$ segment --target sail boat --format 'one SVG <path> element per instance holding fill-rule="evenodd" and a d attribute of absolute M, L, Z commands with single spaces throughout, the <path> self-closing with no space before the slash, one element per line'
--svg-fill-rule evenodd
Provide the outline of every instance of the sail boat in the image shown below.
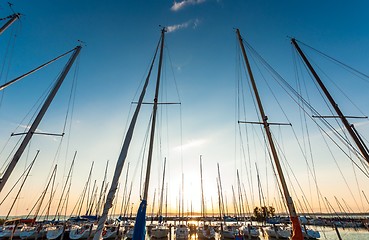
<path fill-rule="evenodd" d="M 19 235 L 20 239 L 39 238 L 44 238 L 46 235 L 47 229 L 49 226 L 49 224 L 45 224 L 39 223 L 38 224 L 34 224 L 28 225 L 22 228 L 22 230 Z M 42 204 L 47 192 L 49 186 L 52 181 L 52 186 L 54 185 L 55 181 L 57 166 L 56 164 L 55 166 L 49 180 L 47 185 L 40 198 L 39 199 L 38 208 L 37 206 L 35 217 L 34 215 L 34 220 L 36 220 L 38 214 Z M 50 206 L 52 200 L 53 192 L 53 187 L 52 187 L 50 195 L 49 206 Z M 46 215 L 46 219 L 47 221 L 47 217 Z"/>
<path fill-rule="evenodd" d="M 361 157 L 365 159 L 368 164 L 369 164 L 369 150 L 365 143 L 356 130 L 354 126 L 354 125 L 349 123 L 346 116 L 343 113 L 336 102 L 333 98 L 315 70 L 311 64 L 308 60 L 304 53 L 301 49 L 296 40 L 297 39 L 291 38 L 291 42 L 297 51 L 300 55 L 306 65 L 314 77 L 316 81 L 324 93 L 326 97 L 329 101 L 332 107 L 336 112 L 342 123 L 353 140 L 357 146 L 358 149 L 361 154 Z"/>
<path fill-rule="evenodd" d="M 161 43 L 159 61 L 157 80 L 153 107 L 152 118 L 151 130 L 150 135 L 150 139 L 147 164 L 145 180 L 144 193 L 137 213 L 136 218 L 134 229 L 133 239 L 138 240 L 144 240 L 145 238 L 146 213 L 147 199 L 148 195 L 148 191 L 150 180 L 151 165 L 152 159 L 154 139 L 157 110 L 159 91 L 159 87 L 161 75 L 161 69 L 163 57 L 164 39 L 166 28 L 163 28 L 161 32 Z"/>
<path fill-rule="evenodd" d="M 156 238 L 162 238 L 167 237 L 168 233 L 169 233 L 169 229 L 163 222 L 162 210 L 163 204 L 164 183 L 165 177 L 166 158 L 165 157 L 164 164 L 163 177 L 162 182 L 162 186 L 160 198 L 159 209 L 159 221 L 157 226 L 151 230 L 151 237 Z"/>
<path fill-rule="evenodd" d="M 19 13 L 15 13 L 7 17 L 0 19 L 1 20 L 9 19 L 0 29 L 0 35 L 9 27 L 17 20 L 20 18 L 21 14 Z"/>
<path fill-rule="evenodd" d="M 50 226 L 46 229 L 46 238 L 50 240 L 61 239 L 65 236 L 63 235 L 69 235 L 69 233 L 66 229 L 70 227 L 67 221 L 62 222 L 64 223 L 59 223 L 59 218 L 64 204 L 66 200 L 64 199 L 63 199 L 65 191 L 67 189 L 67 185 L 69 189 L 68 189 L 66 194 L 68 197 L 71 184 L 71 179 L 72 171 L 74 164 L 77 152 L 77 150 L 75 153 L 70 167 L 68 173 L 62 192 L 58 206 L 56 211 L 55 216 L 57 216 L 58 220 L 57 224 L 54 224 Z M 63 200 L 64 202 L 62 205 Z"/>
<path fill-rule="evenodd" d="M 178 201 L 179 199 L 179 214 L 178 216 L 180 220 L 178 225 L 177 226 L 175 230 L 175 235 L 176 239 L 188 239 L 189 234 L 189 230 L 186 224 L 184 224 L 181 220 L 183 220 L 183 210 L 181 211 L 181 204 L 183 209 L 183 205 L 184 183 L 184 175 L 182 172 L 182 194 L 178 194 L 180 195 Z M 182 205 L 181 202 L 181 197 L 182 199 Z M 181 212 L 182 212 L 182 218 L 181 216 Z"/>
<path fill-rule="evenodd" d="M 88 220 L 78 225 L 73 225 L 69 233 L 69 238 L 74 240 L 81 239 L 85 239 L 89 238 L 95 234 L 97 226 L 94 223 L 95 217 L 93 216 L 88 215 L 89 209 L 89 200 L 87 196 L 87 201 L 86 214 L 82 216 L 81 217 L 81 213 L 86 195 L 89 191 L 90 182 L 91 178 L 92 171 L 94 166 L 94 162 L 92 162 L 87 181 L 86 182 L 81 197 L 81 199 L 78 211 L 78 218 Z"/>
<path fill-rule="evenodd" d="M 198 238 L 203 239 L 214 239 L 215 237 L 215 231 L 213 227 L 207 224 L 205 224 L 205 220 L 203 224 L 203 225 L 198 227 L 197 232 Z M 202 166 L 202 157 L 200 154 L 200 168 L 201 186 L 201 201 L 202 217 L 204 220 L 206 216 L 205 213 L 205 202 L 203 189 L 203 185 Z"/>
<path fill-rule="evenodd" d="M 274 144 L 267 117 L 264 111 L 263 107 L 258 91 L 256 83 L 254 79 L 250 64 L 248 60 L 246 52 L 244 47 L 243 42 L 239 29 L 236 29 L 236 32 L 243 56 L 247 69 L 249 77 L 256 100 L 259 111 L 262 121 L 262 122 L 269 145 L 270 150 L 272 154 L 276 169 L 278 173 L 280 183 L 283 191 L 285 202 L 288 208 L 290 219 L 292 223 L 292 233 L 291 240 L 302 240 L 304 239 L 300 223 L 298 216 L 296 212 L 295 206 L 289 191 L 280 163 L 276 148 Z"/>
<path fill-rule="evenodd" d="M 19 147 L 15 153 L 7 168 L 4 173 L 0 179 L 0 192 L 1 192 L 10 176 L 16 165 L 34 134 L 37 134 L 36 130 L 54 98 L 64 80 L 73 64 L 80 52 L 83 46 L 78 46 L 73 49 L 73 53 L 58 78 L 53 88 L 50 92 L 48 96 L 40 110 L 29 129 L 25 134 L 25 136 L 22 141 Z M 15 81 L 10 81 L 12 84 Z M 25 75 L 20 76 L 24 77 Z"/>
<path fill-rule="evenodd" d="M 150 143 L 146 176 L 144 195 L 136 216 L 136 220 L 134 228 L 133 239 L 144 239 L 145 235 L 147 196 L 149 182 L 153 145 L 153 141 L 155 130 L 156 113 L 158 102 L 158 96 L 160 79 L 164 41 L 164 35 L 166 31 L 165 26 L 161 31 L 161 37 L 158 44 L 147 76 L 142 90 L 134 113 L 127 131 L 119 157 L 115 169 L 112 183 L 106 198 L 102 215 L 99 220 L 96 232 L 94 236 L 94 240 L 100 240 L 108 214 L 109 210 L 112 206 L 119 180 L 126 158 L 137 120 L 143 101 L 156 57 L 160 45 L 160 56 L 156 90 L 153 107 L 152 126 L 150 138 Z"/>

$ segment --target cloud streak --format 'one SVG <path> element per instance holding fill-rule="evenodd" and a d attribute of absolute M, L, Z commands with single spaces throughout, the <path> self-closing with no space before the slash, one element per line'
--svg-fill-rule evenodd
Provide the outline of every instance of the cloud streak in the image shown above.
<path fill-rule="evenodd" d="M 187 143 L 180 146 L 175 147 L 174 150 L 178 151 L 183 150 L 183 151 L 198 147 L 205 144 L 208 141 L 204 139 L 197 139 L 195 140 L 191 140 Z"/>
<path fill-rule="evenodd" d="M 205 2 L 207 0 L 183 0 L 179 2 L 174 1 L 174 3 L 172 7 L 171 8 L 172 11 L 178 11 L 190 5 L 195 5 L 200 4 Z"/>
<path fill-rule="evenodd" d="M 194 29 L 196 29 L 200 22 L 198 19 L 194 19 L 196 20 L 190 20 L 181 24 L 173 25 L 165 27 L 167 28 L 167 32 L 170 33 L 168 32 L 173 32 L 179 30 L 179 29 L 183 29 L 191 27 Z"/>

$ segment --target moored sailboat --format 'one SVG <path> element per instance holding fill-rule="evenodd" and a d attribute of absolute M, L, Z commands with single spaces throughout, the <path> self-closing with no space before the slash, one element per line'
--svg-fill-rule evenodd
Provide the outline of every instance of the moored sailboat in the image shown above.
<path fill-rule="evenodd" d="M 157 226 L 151 229 L 151 237 L 156 238 L 163 238 L 168 236 L 169 230 L 168 226 L 164 223 L 163 218 L 163 210 L 162 212 L 163 207 L 163 203 L 164 187 L 165 174 L 166 164 L 166 157 L 164 160 L 164 168 L 163 172 L 162 185 L 160 198 L 159 209 L 159 214 L 158 212 L 159 217 L 159 221 Z"/>
<path fill-rule="evenodd" d="M 86 224 L 78 225 L 74 225 L 72 226 L 69 234 L 69 238 L 73 240 L 83 239 L 87 239 L 93 237 L 96 231 L 97 227 L 97 225 L 93 223 L 84 223 Z"/>
<path fill-rule="evenodd" d="M 289 239 L 291 236 L 291 230 L 289 227 L 283 226 L 278 226 L 274 224 L 274 225 L 267 228 L 266 231 L 269 237 L 273 238 L 282 239 Z"/>
<path fill-rule="evenodd" d="M 188 239 L 189 235 L 189 231 L 188 227 L 184 224 L 181 224 L 177 226 L 175 231 L 175 235 L 176 239 Z"/>
<path fill-rule="evenodd" d="M 254 238 L 259 238 L 260 234 L 259 228 L 253 225 L 249 224 L 246 225 L 248 226 L 244 226 L 242 232 L 245 239 Z"/>
<path fill-rule="evenodd" d="M 265 113 L 263 107 L 258 91 L 247 55 L 243 44 L 243 40 L 240 33 L 239 29 L 236 29 L 236 32 L 241 49 L 244 60 L 248 73 L 252 87 L 253 91 L 261 118 L 262 122 L 259 124 L 262 124 L 264 128 L 266 137 L 268 141 L 271 154 L 273 158 L 276 170 L 278 174 L 281 186 L 283 191 L 285 203 L 286 203 L 289 212 L 289 216 L 292 223 L 292 233 L 291 240 L 303 240 L 303 236 L 298 216 L 296 212 L 295 206 L 286 183 L 277 152 L 276 147 L 275 147 L 270 129 L 270 125 L 268 122 L 268 118 Z"/>
<path fill-rule="evenodd" d="M 204 221 L 202 225 L 198 226 L 197 231 L 198 238 L 203 239 L 215 239 L 215 231 L 213 227 L 209 224 Z M 202 218 L 205 219 L 206 213 L 205 208 L 205 204 L 203 188 L 203 180 L 202 161 L 202 157 L 200 154 L 200 166 L 201 194 L 201 202 Z"/>
<path fill-rule="evenodd" d="M 102 233 L 108 214 L 109 210 L 112 206 L 113 201 L 116 193 L 119 180 L 127 155 L 129 147 L 137 120 L 143 101 L 149 81 L 151 73 L 154 63 L 159 45 L 158 45 L 153 59 L 150 68 L 149 73 L 147 77 L 142 90 L 134 113 L 132 118 L 124 140 L 123 144 L 116 166 L 111 186 L 109 191 L 107 195 L 102 214 L 99 220 L 94 240 L 100 240 Z M 145 193 L 144 198 L 141 203 L 138 212 L 136 216 L 136 220 L 134 229 L 130 228 L 127 234 L 127 238 L 130 238 L 132 232 L 135 233 L 135 239 L 144 239 L 145 233 L 145 229 L 147 197 L 147 193 L 148 181 L 144 181 L 147 186 L 145 186 Z M 164 44 L 164 34 L 166 30 L 164 27 L 162 30 L 162 36 L 159 42 L 159 44 L 161 40 L 161 47 L 160 54 L 161 52 L 159 67 L 158 80 L 158 84 L 160 81 L 160 72 L 162 59 L 162 55 Z M 158 85 L 156 91 L 154 102 L 154 111 L 156 115 L 158 92 Z M 151 157 L 149 157 L 148 166 L 150 167 Z M 152 148 L 149 152 L 149 156 L 153 154 L 152 153 Z M 148 168 L 147 170 L 148 178 L 150 173 Z M 153 126 L 155 126 L 155 120 L 153 120 Z M 154 133 L 152 131 L 152 136 Z"/>

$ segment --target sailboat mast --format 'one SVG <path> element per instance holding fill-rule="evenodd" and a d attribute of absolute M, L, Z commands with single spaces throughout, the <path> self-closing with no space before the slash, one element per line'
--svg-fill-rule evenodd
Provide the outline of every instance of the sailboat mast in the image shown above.
<path fill-rule="evenodd" d="M 15 13 L 12 15 L 8 17 L 10 18 L 0 29 L 0 35 L 12 24 L 18 19 L 20 18 L 20 14 L 19 13 Z"/>
<path fill-rule="evenodd" d="M 54 168 L 53 175 L 52 183 L 51 188 L 49 202 L 45 218 L 47 221 L 49 216 L 51 205 L 51 203 L 54 196 L 54 194 L 56 190 L 54 192 L 55 178 L 56 178 L 57 164 L 56 164 Z"/>
<path fill-rule="evenodd" d="M 6 88 L 14 83 L 19 81 L 24 78 L 34 73 L 52 63 L 63 57 L 71 52 L 75 50 L 76 49 L 73 49 L 66 52 L 51 60 L 41 65 L 26 73 L 4 84 L 0 86 L 0 91 L 4 90 Z"/>
<path fill-rule="evenodd" d="M 93 170 L 94 163 L 93 161 L 89 172 L 88 179 L 85 185 L 82 195 L 81 201 L 78 212 L 78 216 L 80 216 L 82 209 L 84 201 L 85 196 L 87 191 L 88 191 L 88 188 L 91 177 L 92 170 Z M 88 202 L 88 197 L 87 200 Z M 87 205 L 88 207 L 88 204 Z"/>
<path fill-rule="evenodd" d="M 121 206 L 120 212 L 120 216 L 122 216 L 122 213 L 124 208 L 126 204 L 127 194 L 126 196 L 127 188 L 128 175 L 129 171 L 130 163 L 128 162 L 126 175 L 124 187 L 123 192 L 123 196 Z"/>
<path fill-rule="evenodd" d="M 202 168 L 202 157 L 200 154 L 200 169 L 201 185 L 201 211 L 202 209 L 201 214 L 204 219 L 205 215 L 205 209 L 204 196 L 203 183 Z"/>
<path fill-rule="evenodd" d="M 226 208 L 227 210 L 227 204 L 228 203 L 224 204 L 224 200 L 222 187 L 221 178 L 220 174 L 219 163 L 217 163 L 218 177 L 219 185 L 220 195 L 222 210 L 223 214 L 225 215 L 226 212 L 227 212 L 227 216 L 228 215 L 228 211 L 226 211 L 225 210 Z"/>
<path fill-rule="evenodd" d="M 154 100 L 152 118 L 152 123 L 151 127 L 150 140 L 148 154 L 148 158 L 146 171 L 145 184 L 144 189 L 143 198 L 140 204 L 136 218 L 134 229 L 133 239 L 141 240 L 145 240 L 145 227 L 146 209 L 148 192 L 150 176 L 153 150 L 155 132 L 156 120 L 157 110 L 159 91 L 160 80 L 161 76 L 161 72 L 163 56 L 164 43 L 164 39 L 166 28 L 164 27 L 161 31 L 161 41 L 158 71 Z"/>
<path fill-rule="evenodd" d="M 243 217 L 246 223 L 246 219 L 244 206 L 241 187 L 240 181 L 238 168 L 237 170 L 237 179 L 238 191 L 240 206 L 239 205 L 240 210 L 240 214 L 242 218 Z"/>
<path fill-rule="evenodd" d="M 162 209 L 163 203 L 164 187 L 165 174 L 166 166 L 166 158 L 164 158 L 164 168 L 163 170 L 162 185 L 160 198 L 159 213 L 159 217 L 162 217 Z"/>
<path fill-rule="evenodd" d="M 107 195 L 102 214 L 99 220 L 98 225 L 96 232 L 94 236 L 94 240 L 100 240 L 101 236 L 108 214 L 109 210 L 112 206 L 116 191 L 117 191 L 118 184 L 121 173 L 128 153 L 129 148 L 133 135 L 134 130 L 137 120 L 142 104 L 144 98 L 151 74 L 154 63 L 156 58 L 157 52 L 160 43 L 158 43 L 150 68 L 143 87 L 135 110 L 133 115 L 124 140 L 116 165 L 111 186 Z"/>
<path fill-rule="evenodd" d="M 43 117 L 55 96 L 60 87 L 74 62 L 81 50 L 82 46 L 77 46 L 73 54 L 70 58 L 64 69 L 60 75 L 57 81 L 43 105 L 31 126 L 25 136 L 23 140 L 18 149 L 14 155 L 8 167 L 0 180 L 0 193 L 4 187 L 4 186 L 7 181 L 21 156 L 31 139 Z"/>
<path fill-rule="evenodd" d="M 359 149 L 363 157 L 364 157 L 368 164 L 369 164 L 369 155 L 367 147 L 364 144 L 360 139 L 353 129 L 353 125 L 350 124 L 338 106 L 338 105 L 330 94 L 328 90 L 323 83 L 318 75 L 297 43 L 296 39 L 292 38 L 291 41 L 297 51 L 313 75 L 316 81 L 324 93 L 341 120 L 343 124 Z"/>
<path fill-rule="evenodd" d="M 148 158 L 146 171 L 145 184 L 144 189 L 143 200 L 147 200 L 148 191 L 150 176 L 151 170 L 151 166 L 153 150 L 154 140 L 156 121 L 157 109 L 158 103 L 159 89 L 161 76 L 161 72 L 163 56 L 164 42 L 164 38 L 166 30 L 164 27 L 161 32 L 161 44 L 159 60 L 157 79 L 155 93 L 153 108 L 152 121 L 150 137 L 150 141 L 148 154 Z"/>
<path fill-rule="evenodd" d="M 276 148 L 273 141 L 271 132 L 270 130 L 267 116 L 265 114 L 253 75 L 250 64 L 248 60 L 247 56 L 240 33 L 238 28 L 236 31 L 241 48 L 250 79 L 255 96 L 259 110 L 263 123 L 264 128 L 269 144 L 270 149 L 272 154 L 279 177 L 282 187 L 284 195 L 288 208 L 293 228 L 292 240 L 302 240 L 303 238 L 301 227 L 295 207 L 287 186 L 281 166 L 277 152 Z"/>
<path fill-rule="evenodd" d="M 31 170 L 36 159 L 40 151 L 41 150 L 37 150 L 37 152 L 33 160 L 30 165 L 28 170 L 20 187 L 13 202 L 5 219 L 6 220 L 7 220 L 10 213 L 14 205 L 17 200 L 20 193 L 25 183 L 25 182 L 27 179 Z"/>
<path fill-rule="evenodd" d="M 96 209 L 96 215 L 99 215 L 101 206 L 102 206 L 102 200 L 103 192 L 107 176 L 107 172 L 109 161 L 107 161 L 105 170 L 104 175 L 104 176 L 101 187 L 98 201 Z"/>
<path fill-rule="evenodd" d="M 74 164 L 77 152 L 78 151 L 75 151 L 73 159 L 70 167 L 68 173 L 65 183 L 65 185 L 63 187 L 62 193 L 56 210 L 55 217 L 57 216 L 59 220 L 59 216 L 61 215 L 61 212 L 59 212 L 59 209 L 63 200 L 64 195 L 66 188 L 68 184 L 69 179 L 71 176 L 72 171 Z"/>

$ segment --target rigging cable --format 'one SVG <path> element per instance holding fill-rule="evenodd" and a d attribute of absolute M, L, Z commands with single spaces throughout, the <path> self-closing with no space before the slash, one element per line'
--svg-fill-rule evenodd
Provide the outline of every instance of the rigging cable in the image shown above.
<path fill-rule="evenodd" d="M 10 68 L 13 55 L 15 46 L 15 42 L 17 37 L 17 33 L 19 32 L 20 25 L 18 28 L 12 28 L 11 32 L 7 45 L 4 58 L 0 72 L 0 78 L 5 78 L 4 79 L 4 83 L 7 81 Z M 0 102 L 0 110 L 1 108 L 4 96 L 4 92 L 1 93 Z M 3 76 L 5 69 L 7 64 L 7 70 L 6 68 L 5 76 L 3 77 Z"/>
<path fill-rule="evenodd" d="M 262 60 L 263 63 L 267 68 L 273 75 L 275 80 L 279 80 L 276 82 L 280 85 L 296 104 L 300 106 L 298 102 L 296 100 L 291 94 L 292 94 L 301 99 L 306 106 L 317 115 L 321 116 L 303 97 L 298 94 L 295 89 L 283 79 L 255 50 L 253 50 L 258 57 Z M 322 128 L 313 118 L 312 116 L 311 116 L 302 108 L 313 122 L 315 122 L 318 128 L 322 130 L 341 151 L 358 167 L 363 174 L 369 178 L 369 173 L 364 171 L 342 148 L 332 137 L 329 133 Z M 327 126 L 341 141 L 347 145 L 348 143 L 344 142 L 345 138 L 342 137 L 336 129 L 327 122 L 324 118 L 320 118 L 323 124 Z M 356 149 L 350 149 L 353 151 L 357 153 L 358 153 Z M 364 161 L 364 160 L 360 158 L 359 161 Z M 286 90 L 288 89 L 289 91 Z"/>
<path fill-rule="evenodd" d="M 307 151 L 305 143 L 305 134 L 306 132 L 308 147 L 308 151 L 312 167 L 312 171 L 311 172 L 314 182 L 315 189 L 317 193 L 318 201 L 320 212 L 322 212 L 321 203 L 321 199 L 318 191 L 317 178 L 314 161 L 311 140 L 309 130 L 307 122 L 306 114 L 299 108 L 300 117 L 301 121 L 301 125 L 303 128 L 302 132 L 303 134 L 303 141 L 304 145 L 303 152 L 307 155 Z M 292 46 L 291 47 L 292 57 L 294 65 L 295 73 L 295 77 L 297 80 L 298 92 L 302 97 L 302 88 L 300 82 L 300 78 L 299 69 L 301 72 L 301 68 L 298 68 L 296 58 L 297 60 L 296 54 L 296 50 L 295 52 Z M 310 97 L 307 90 L 306 83 L 303 78 L 303 80 L 303 81 L 305 92 L 307 96 L 307 101 L 310 102 Z M 309 171 L 308 169 L 309 191 L 310 189 L 311 202 L 313 202 L 312 198 L 313 194 L 311 193 L 310 180 L 310 176 Z M 308 168 L 309 166 L 309 162 L 307 157 L 306 156 L 305 161 Z M 300 104 L 301 108 L 305 109 L 305 106 L 301 100 Z M 302 79 L 303 77 L 302 73 L 301 75 Z"/>
<path fill-rule="evenodd" d="M 265 65 L 268 66 L 270 65 Z M 279 76 L 278 74 L 277 76 Z M 264 61 L 264 60 L 263 59 L 263 61 Z M 274 70 L 273 69 L 273 71 L 274 71 Z M 268 84 L 268 86 L 269 86 L 269 85 Z M 277 102 L 278 102 L 278 101 L 277 100 Z"/>
<path fill-rule="evenodd" d="M 249 134 L 247 125 L 245 125 L 246 146 L 247 148 L 247 159 L 242 138 L 241 124 L 238 122 L 238 126 L 240 138 L 240 148 L 243 150 L 240 150 L 243 156 L 245 168 L 246 168 L 246 174 L 251 195 L 251 202 L 255 208 L 255 203 L 253 187 L 254 186 L 253 181 L 252 169 L 253 169 L 251 162 L 250 145 Z M 236 68 L 237 78 L 238 80 L 236 85 L 237 87 L 237 100 L 236 102 L 237 108 L 236 110 L 239 120 L 241 116 L 241 106 L 243 111 L 244 119 L 247 119 L 246 111 L 245 96 L 242 86 L 244 85 L 242 79 L 242 72 L 240 66 L 243 66 L 245 73 L 246 71 L 245 66 L 241 65 L 241 54 L 236 54 L 236 63 L 237 61 Z M 236 46 L 236 52 L 240 53 L 240 48 L 239 44 L 235 44 Z M 255 138 L 251 138 L 254 139 L 254 146 L 256 146 L 255 142 Z M 248 81 L 249 90 L 251 89 Z M 239 41 L 235 37 L 236 42 Z M 241 105 L 241 98 L 243 104 Z M 254 152 L 257 154 L 257 151 Z M 248 162 L 245 160 L 248 159 Z M 255 101 L 254 104 L 255 106 Z"/>

